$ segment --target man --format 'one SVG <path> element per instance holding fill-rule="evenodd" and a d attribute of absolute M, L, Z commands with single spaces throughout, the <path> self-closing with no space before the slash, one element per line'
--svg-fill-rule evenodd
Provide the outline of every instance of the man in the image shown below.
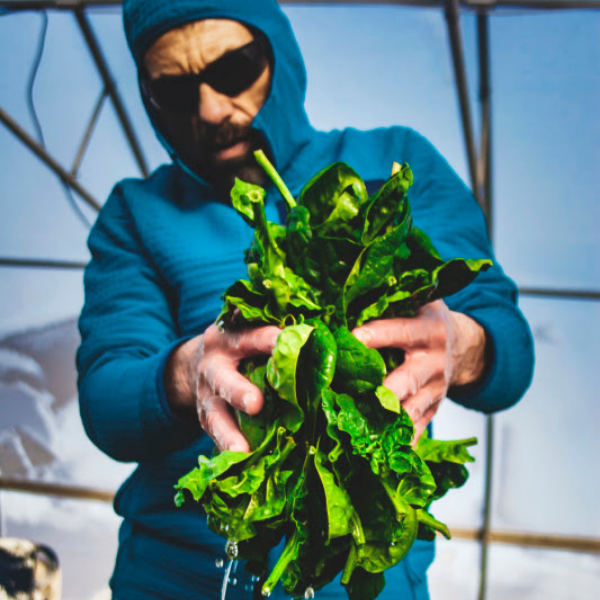
<path fill-rule="evenodd" d="M 220 296 L 230 283 L 246 274 L 241 257 L 253 234 L 228 203 L 228 191 L 236 176 L 266 185 L 251 156 L 258 146 L 267 152 L 294 195 L 311 176 L 334 161 L 346 161 L 374 188 L 389 176 L 392 161 L 408 162 L 416 175 L 411 200 L 415 223 L 430 235 L 443 257 L 492 257 L 482 215 L 472 195 L 432 146 L 414 131 L 401 127 L 364 132 L 353 130 L 318 132 L 311 127 L 304 111 L 305 75 L 302 59 L 288 22 L 274 0 L 223 0 L 219 3 L 202 0 L 125 0 L 124 17 L 128 42 L 137 63 L 143 100 L 158 136 L 174 162 L 157 170 L 147 181 L 125 180 L 115 187 L 89 237 L 92 260 L 85 274 L 86 300 L 80 322 L 82 341 L 78 356 L 81 413 L 89 437 L 105 452 L 118 460 L 139 462 L 139 467 L 118 492 L 114 508 L 124 517 L 116 566 L 111 583 L 115 598 L 219 598 L 222 576 L 214 561 L 223 555 L 223 541 L 209 531 L 201 512 L 194 506 L 174 509 L 172 484 L 195 464 L 197 454 L 210 452 L 214 441 L 220 449 L 245 450 L 249 449 L 232 416 L 231 406 L 256 415 L 264 402 L 260 391 L 237 372 L 237 365 L 244 356 L 270 353 L 279 331 L 275 326 L 221 333 L 213 323 L 221 307 Z M 518 400 L 530 382 L 533 361 L 531 336 L 517 305 L 515 288 L 496 265 L 459 294 L 425 307 L 416 318 L 375 321 L 357 329 L 354 334 L 371 347 L 399 347 L 405 350 L 405 363 L 385 379 L 414 420 L 419 436 L 447 395 L 465 406 L 486 412 L 506 408 Z M 403 562 L 386 574 L 388 585 L 380 598 L 428 598 L 425 572 L 433 557 L 433 544 L 418 541 Z M 266 202 L 267 218 L 279 221 L 277 191 L 269 186 Z M 322 598 L 346 598 L 343 588 L 335 582 L 318 593 Z M 240 584 L 229 593 L 243 593 Z"/>

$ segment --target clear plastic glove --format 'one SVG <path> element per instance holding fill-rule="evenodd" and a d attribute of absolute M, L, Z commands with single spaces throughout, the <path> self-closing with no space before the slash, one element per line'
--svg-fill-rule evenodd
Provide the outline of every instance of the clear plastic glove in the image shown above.
<path fill-rule="evenodd" d="M 189 340 L 176 348 L 169 358 L 165 371 L 165 385 L 168 401 L 175 415 L 187 419 L 199 419 L 201 426 L 215 442 L 219 449 L 246 452 L 250 449 L 236 422 L 232 407 L 254 416 L 263 408 L 264 399 L 261 391 L 238 371 L 239 364 L 246 357 L 264 354 L 271 354 L 281 329 L 271 326 L 222 331 L 215 325 L 211 325 L 203 334 Z"/>
<path fill-rule="evenodd" d="M 404 350 L 405 358 L 403 364 L 387 375 L 383 384 L 395 393 L 415 424 L 415 444 L 434 416 L 451 386 L 464 386 L 476 383 L 484 373 L 486 336 L 482 327 L 471 318 L 461 313 L 450 311 L 441 299 L 421 308 L 415 317 L 374 320 L 353 330 L 354 335 L 369 348 L 398 348 Z"/>

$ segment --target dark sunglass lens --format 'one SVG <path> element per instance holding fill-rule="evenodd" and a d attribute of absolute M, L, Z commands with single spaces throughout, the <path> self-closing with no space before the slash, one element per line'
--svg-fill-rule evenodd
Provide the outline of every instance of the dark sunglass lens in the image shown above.
<path fill-rule="evenodd" d="M 191 112 L 197 110 L 198 104 L 198 85 L 194 77 L 177 76 L 179 77 L 166 77 L 160 78 L 150 83 L 149 89 L 152 97 L 160 108 L 175 112 Z"/>
<path fill-rule="evenodd" d="M 231 97 L 235 97 L 250 87 L 258 78 L 266 66 L 266 60 L 261 50 L 253 43 L 236 52 L 232 52 L 213 64 L 206 74 L 205 82 L 217 91 Z"/>

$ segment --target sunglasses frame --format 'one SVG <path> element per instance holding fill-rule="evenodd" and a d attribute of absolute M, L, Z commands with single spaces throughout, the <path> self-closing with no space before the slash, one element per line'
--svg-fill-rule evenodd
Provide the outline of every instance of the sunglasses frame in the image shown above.
<path fill-rule="evenodd" d="M 143 95 L 155 110 L 188 114 L 196 110 L 191 108 L 177 108 L 161 105 L 152 92 L 152 85 L 160 81 L 190 81 L 190 88 L 195 90 L 196 97 L 195 106 L 198 107 L 198 91 L 201 84 L 205 83 L 217 92 L 233 98 L 250 88 L 260 77 L 271 60 L 271 47 L 263 33 L 256 32 L 252 41 L 234 50 L 227 52 L 212 62 L 200 73 L 195 74 L 173 75 L 162 76 L 152 80 L 144 67 L 140 72 L 140 89 Z M 219 88 L 218 82 L 214 81 L 216 76 L 212 74 L 218 72 L 224 62 L 229 61 L 236 55 L 252 52 L 256 48 L 260 55 L 256 57 L 257 73 L 255 77 L 241 89 L 229 93 Z"/>

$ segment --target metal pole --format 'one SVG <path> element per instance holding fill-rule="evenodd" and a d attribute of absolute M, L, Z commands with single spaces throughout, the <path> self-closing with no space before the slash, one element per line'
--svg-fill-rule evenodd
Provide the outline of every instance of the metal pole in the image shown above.
<path fill-rule="evenodd" d="M 479 83 L 479 96 L 481 116 L 481 130 L 480 153 L 478 157 L 478 172 L 479 196 L 487 221 L 488 235 L 493 245 L 491 144 L 492 127 L 491 122 L 490 50 L 489 45 L 489 25 L 487 12 L 483 11 L 477 17 Z M 484 490 L 484 505 L 481 535 L 480 573 L 478 600 L 485 600 L 487 592 L 487 574 L 488 574 L 492 495 L 494 456 L 494 418 L 491 414 L 486 417 L 486 452 Z"/>
<path fill-rule="evenodd" d="M 114 493 L 104 490 L 100 490 L 80 487 L 16 479 L 0 477 L 0 490 L 6 490 L 24 492 L 28 493 L 72 498 L 86 500 L 97 500 L 105 502 L 112 502 L 114 499 Z"/>
<path fill-rule="evenodd" d="M 477 18 L 478 51 L 479 67 L 479 96 L 481 115 L 481 132 L 478 177 L 480 184 L 482 202 L 487 219 L 488 232 L 491 240 L 493 231 L 492 196 L 492 118 L 491 95 L 490 68 L 489 20 L 487 12 L 481 12 Z"/>
<path fill-rule="evenodd" d="M 468 9 L 493 9 L 498 7 L 520 9 L 549 10 L 576 9 L 600 9 L 600 1 L 593 0 L 460 0 L 460 5 Z M 73 10 L 85 8 L 110 8 L 118 7 L 122 4 L 122 0 L 0 0 L 0 7 L 11 11 L 44 10 Z M 302 5 L 386 5 L 409 6 L 427 8 L 439 8 L 444 6 L 445 0 L 279 0 L 280 4 L 301 6 Z"/>
<path fill-rule="evenodd" d="M 511 532 L 497 531 L 489 531 L 489 541 L 495 543 L 551 549 L 558 549 L 589 553 L 600 553 L 600 539 L 596 538 L 572 536 L 563 536 L 539 534 Z M 453 539 L 461 539 L 475 541 L 480 541 L 482 533 L 481 530 L 473 529 L 466 529 L 450 527 L 450 531 Z"/>
<path fill-rule="evenodd" d="M 73 12 L 98 70 L 103 80 L 106 92 L 108 93 L 112 101 L 123 131 L 128 141 L 142 175 L 147 178 L 149 172 L 146 160 L 130 120 L 129 116 L 115 84 L 109 69 L 108 64 L 103 54 L 99 43 L 82 8 L 76 8 Z"/>
<path fill-rule="evenodd" d="M 49 260 L 45 259 L 14 258 L 0 257 L 0 267 L 15 267 L 22 268 L 26 267 L 37 268 L 52 268 L 57 269 L 80 270 L 86 268 L 86 263 L 78 261 Z"/>
<path fill-rule="evenodd" d="M 477 163 L 469 100 L 463 47 L 460 28 L 459 0 L 447 0 L 445 12 L 448 28 L 449 38 L 460 109 L 472 189 L 479 202 L 481 203 L 477 178 Z"/>
<path fill-rule="evenodd" d="M 600 292 L 591 290 L 566 290 L 537 288 L 519 287 L 519 295 L 535 296 L 555 298 L 575 300 L 591 300 L 595 301 L 600 300 Z"/>
<path fill-rule="evenodd" d="M 103 89 L 94 109 L 91 116 L 90 120 L 83 137 L 71 169 L 71 173 L 74 177 L 76 176 L 82 161 L 85 152 L 88 146 L 92 134 L 99 117 L 104 101 L 108 94 L 105 88 Z"/>
<path fill-rule="evenodd" d="M 0 107 L 0 121 L 37 156 L 65 183 L 71 187 L 86 203 L 99 212 L 101 206 L 93 197 L 90 193 L 81 186 L 70 173 L 69 173 L 35 140 L 12 119 L 9 114 Z"/>

